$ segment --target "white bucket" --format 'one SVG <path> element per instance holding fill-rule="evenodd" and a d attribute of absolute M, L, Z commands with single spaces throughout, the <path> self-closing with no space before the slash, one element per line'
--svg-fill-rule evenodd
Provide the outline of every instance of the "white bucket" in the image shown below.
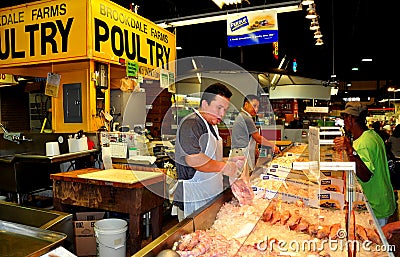
<path fill-rule="evenodd" d="M 126 239 L 127 223 L 125 220 L 113 218 L 108 219 L 103 219 L 95 222 L 94 227 L 95 234 L 96 238 L 97 256 L 100 257 L 126 257 Z"/>
<path fill-rule="evenodd" d="M 46 145 L 46 156 L 51 156 L 49 157 L 53 156 L 61 154 L 60 153 L 59 146 L 58 142 L 47 142 Z"/>

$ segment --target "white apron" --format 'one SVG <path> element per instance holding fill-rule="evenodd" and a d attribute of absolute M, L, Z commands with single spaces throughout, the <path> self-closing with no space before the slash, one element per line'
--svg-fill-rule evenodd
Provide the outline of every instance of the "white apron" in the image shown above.
<path fill-rule="evenodd" d="M 183 186 L 184 214 L 185 218 L 196 210 L 208 203 L 223 191 L 223 176 L 221 172 L 206 172 L 196 171 L 196 172 L 193 178 L 189 180 L 182 180 Z M 195 110 L 196 114 L 203 120 L 206 125 L 207 129 L 208 137 L 208 143 L 206 147 L 205 154 L 212 159 L 218 161 L 222 160 L 223 154 L 223 140 L 219 135 L 217 125 L 212 125 L 218 137 L 218 139 L 213 135 L 206 120 L 203 118 L 197 110 Z"/>

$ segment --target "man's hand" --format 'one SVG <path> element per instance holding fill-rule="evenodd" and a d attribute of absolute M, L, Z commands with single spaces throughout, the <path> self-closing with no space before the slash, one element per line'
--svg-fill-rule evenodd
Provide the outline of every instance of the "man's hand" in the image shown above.
<path fill-rule="evenodd" d="M 231 157 L 226 163 L 226 164 L 222 170 L 221 171 L 223 174 L 231 177 L 240 175 L 241 171 L 243 168 L 245 161 L 245 156 L 234 156 L 236 157 Z"/>
<path fill-rule="evenodd" d="M 352 148 L 349 137 L 342 136 L 340 137 L 336 137 L 333 141 L 334 145 L 334 149 L 339 152 L 346 151 L 347 154 L 350 151 L 352 151 Z"/>
<path fill-rule="evenodd" d="M 394 221 L 396 222 L 391 222 L 387 224 L 382 227 L 381 226 L 382 231 L 387 239 L 391 239 L 393 235 L 393 233 L 398 233 L 400 230 L 400 221 Z"/>

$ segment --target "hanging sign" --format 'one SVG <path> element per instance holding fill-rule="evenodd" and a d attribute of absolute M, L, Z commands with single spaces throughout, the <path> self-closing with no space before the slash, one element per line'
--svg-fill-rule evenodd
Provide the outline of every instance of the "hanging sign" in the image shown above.
<path fill-rule="evenodd" d="M 12 74 L 0 74 L 0 84 L 8 84 L 12 85 L 17 84 L 19 83 L 17 82 Z"/>
<path fill-rule="evenodd" d="M 169 75 L 167 71 L 165 70 L 161 70 L 160 73 L 160 87 L 163 88 L 168 88 L 169 84 Z"/>
<path fill-rule="evenodd" d="M 138 67 L 139 69 L 138 63 L 130 61 L 128 61 L 127 64 L 126 68 L 126 72 L 128 77 L 137 77 L 138 71 Z"/>
<path fill-rule="evenodd" d="M 234 14 L 228 15 L 227 21 L 227 25 L 228 47 L 234 47 L 258 44 L 272 43 L 278 41 L 278 35 L 277 12 L 273 10 L 262 10 L 260 11 L 256 11 L 248 12 L 240 14 Z"/>
<path fill-rule="evenodd" d="M 59 62 L 69 60 L 80 60 L 89 58 L 108 63 L 120 64 L 121 59 L 138 62 L 139 67 L 139 73 L 145 76 L 150 75 L 159 68 L 172 71 L 176 68 L 169 64 L 176 59 L 176 40 L 174 34 L 150 21 L 108 0 L 53 0 L 49 1 L 39 1 L 13 7 L 0 9 L 0 68 L 18 65 L 28 65 L 40 63 Z"/>
<path fill-rule="evenodd" d="M 51 96 L 54 97 L 58 97 L 58 94 L 61 76 L 60 74 L 53 73 L 49 72 L 47 76 L 46 84 L 45 89 L 45 95 Z"/>

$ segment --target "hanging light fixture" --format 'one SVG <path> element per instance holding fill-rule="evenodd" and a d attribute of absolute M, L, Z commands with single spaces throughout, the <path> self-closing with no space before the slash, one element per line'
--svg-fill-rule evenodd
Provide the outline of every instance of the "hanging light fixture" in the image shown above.
<path fill-rule="evenodd" d="M 317 18 L 316 9 L 315 11 L 315 6 L 313 3 L 311 6 L 310 4 L 308 8 L 307 9 L 307 13 L 306 18 L 309 19 L 313 19 Z"/>
<path fill-rule="evenodd" d="M 221 10 L 223 6 L 224 5 L 228 5 L 239 4 L 243 1 L 241 0 L 212 0 Z"/>
<path fill-rule="evenodd" d="M 323 45 L 324 43 L 322 39 L 321 38 L 317 38 L 315 45 Z"/>
<path fill-rule="evenodd" d="M 309 29 L 312 30 L 316 30 L 320 28 L 319 23 L 317 19 L 313 19 L 312 21 Z"/>
<path fill-rule="evenodd" d="M 314 4 L 314 0 L 303 0 L 301 4 L 303 5 L 307 5 Z"/>
<path fill-rule="evenodd" d="M 314 32 L 314 38 L 316 38 L 317 39 L 322 37 L 323 36 L 321 32 L 319 31 L 321 30 L 318 30 Z"/>

